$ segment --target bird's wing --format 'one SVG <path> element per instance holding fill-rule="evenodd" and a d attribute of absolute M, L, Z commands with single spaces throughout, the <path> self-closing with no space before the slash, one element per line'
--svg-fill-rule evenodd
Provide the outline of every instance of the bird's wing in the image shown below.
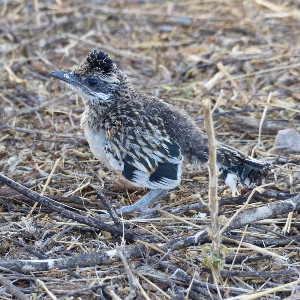
<path fill-rule="evenodd" d="M 181 152 L 180 146 L 173 140 L 169 136 L 165 131 L 163 123 L 159 119 L 147 116 L 137 117 L 130 118 L 127 112 L 127 116 L 114 121 L 115 125 L 118 123 L 118 127 L 114 126 L 115 130 L 111 129 L 107 131 L 107 144 L 105 148 L 105 152 L 109 160 L 112 167 L 121 171 L 124 177 L 135 185 L 145 187 L 152 189 L 172 189 L 180 183 L 182 171 L 181 167 L 183 159 Z"/>

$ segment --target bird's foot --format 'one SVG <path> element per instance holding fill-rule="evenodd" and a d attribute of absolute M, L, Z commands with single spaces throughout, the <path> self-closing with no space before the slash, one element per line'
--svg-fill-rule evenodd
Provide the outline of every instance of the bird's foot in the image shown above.
<path fill-rule="evenodd" d="M 125 214 L 133 212 L 149 213 L 157 211 L 161 206 L 160 204 L 156 205 L 155 207 L 151 208 L 146 205 L 141 205 L 137 202 L 138 203 L 129 206 L 125 206 L 117 210 L 116 213 L 119 215 Z"/>
<path fill-rule="evenodd" d="M 167 194 L 168 190 L 157 189 L 151 191 L 147 194 L 141 199 L 137 202 L 131 205 L 122 207 L 121 208 L 116 210 L 117 215 L 123 215 L 129 213 L 135 212 L 139 212 L 143 214 L 150 213 L 157 211 L 160 208 L 160 204 L 156 205 L 155 207 L 151 208 L 148 206 L 159 200 Z M 101 216 L 101 217 L 105 219 L 109 218 L 111 216 L 109 214 L 105 214 Z"/>

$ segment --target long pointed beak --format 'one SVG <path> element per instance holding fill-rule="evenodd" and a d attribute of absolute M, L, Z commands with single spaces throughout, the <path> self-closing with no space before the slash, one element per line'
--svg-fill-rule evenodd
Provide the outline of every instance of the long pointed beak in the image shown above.
<path fill-rule="evenodd" d="M 47 74 L 50 76 L 56 78 L 72 85 L 76 84 L 77 82 L 77 85 L 79 81 L 77 77 L 72 72 L 62 71 L 54 71 Z"/>

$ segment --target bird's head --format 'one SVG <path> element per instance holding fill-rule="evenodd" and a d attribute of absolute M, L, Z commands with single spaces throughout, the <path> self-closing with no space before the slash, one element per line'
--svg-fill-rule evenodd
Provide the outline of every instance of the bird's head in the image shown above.
<path fill-rule="evenodd" d="M 120 89 L 126 88 L 126 85 L 130 86 L 124 73 L 120 70 L 119 70 L 115 64 L 107 54 L 98 50 L 93 50 L 87 57 L 83 64 L 73 71 L 54 71 L 48 74 L 52 77 L 56 78 L 65 82 L 82 96 L 86 105 L 95 106 L 108 107 L 117 99 L 116 94 L 120 92 Z"/>

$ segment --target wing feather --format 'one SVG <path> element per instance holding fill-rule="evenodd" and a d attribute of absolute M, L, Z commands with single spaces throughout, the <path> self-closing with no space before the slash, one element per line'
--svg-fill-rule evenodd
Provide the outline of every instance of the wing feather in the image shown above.
<path fill-rule="evenodd" d="M 115 130 L 109 130 L 109 134 L 105 148 L 105 152 L 112 167 L 121 171 L 124 177 L 135 185 L 155 189 L 172 189 L 180 183 L 182 172 L 182 164 L 183 158 L 180 147 L 166 132 L 163 126 L 163 122 L 156 119 L 145 117 L 135 120 L 124 117 L 122 120 L 118 120 L 118 124 L 122 124 Z"/>

